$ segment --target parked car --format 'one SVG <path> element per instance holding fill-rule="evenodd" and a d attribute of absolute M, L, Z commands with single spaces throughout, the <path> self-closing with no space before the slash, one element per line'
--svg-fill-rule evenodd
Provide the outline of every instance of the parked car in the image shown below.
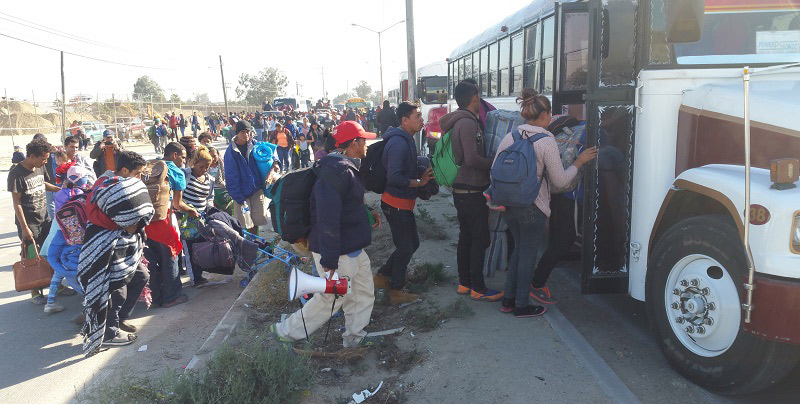
<path fill-rule="evenodd" d="M 106 128 L 105 124 L 98 122 L 94 122 L 84 121 L 81 125 L 87 138 L 91 140 L 92 143 L 102 140 L 104 132 Z M 70 129 L 66 129 L 65 136 L 71 136 L 72 134 Z"/>

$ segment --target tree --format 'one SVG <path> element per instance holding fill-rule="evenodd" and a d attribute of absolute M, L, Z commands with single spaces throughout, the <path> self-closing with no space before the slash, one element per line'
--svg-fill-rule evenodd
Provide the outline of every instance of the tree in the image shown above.
<path fill-rule="evenodd" d="M 372 92 L 372 88 L 371 87 L 366 81 L 362 80 L 358 84 L 354 89 L 355 93 L 357 97 L 367 99 Z"/>
<path fill-rule="evenodd" d="M 172 103 L 176 103 L 180 104 L 181 102 L 180 96 L 174 93 L 173 94 L 172 93 L 168 102 Z"/>
<path fill-rule="evenodd" d="M 210 103 L 210 99 L 207 93 L 204 93 L 200 94 L 195 94 L 193 99 L 192 100 L 193 103 L 198 104 L 206 104 Z"/>
<path fill-rule="evenodd" d="M 353 94 L 348 92 L 336 96 L 333 100 L 333 104 L 344 104 L 348 99 L 353 98 Z"/>
<path fill-rule="evenodd" d="M 262 70 L 255 75 L 245 74 L 240 75 L 239 79 L 239 83 L 236 89 L 236 97 L 245 101 L 251 105 L 261 105 L 265 99 L 272 99 L 283 93 L 285 88 L 288 84 L 288 80 L 285 74 L 279 70 L 273 67 L 269 67 Z"/>
<path fill-rule="evenodd" d="M 373 105 L 377 106 L 381 105 L 381 94 L 380 90 L 377 90 L 371 94 L 367 100 L 373 102 Z"/>
<path fill-rule="evenodd" d="M 134 89 L 133 94 L 135 99 L 146 101 L 150 101 L 152 96 L 152 101 L 158 102 L 162 102 L 166 100 L 163 90 L 158 83 L 153 80 L 149 76 L 145 75 L 137 79 L 134 85 Z"/>

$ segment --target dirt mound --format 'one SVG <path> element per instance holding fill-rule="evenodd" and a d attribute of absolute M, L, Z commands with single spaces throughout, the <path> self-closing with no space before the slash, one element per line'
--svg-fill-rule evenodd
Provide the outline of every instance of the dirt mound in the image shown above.
<path fill-rule="evenodd" d="M 21 113 L 30 114 L 35 114 L 35 109 L 32 105 L 25 102 L 16 101 L 12 101 L 7 103 L 5 102 L 2 103 L 3 107 L 9 110 L 12 115 Z"/>
<path fill-rule="evenodd" d="M 0 128 L 4 128 L 0 133 L 2 135 L 16 135 L 57 132 L 59 130 L 56 126 L 60 126 L 60 122 L 56 124 L 40 116 L 35 115 L 31 113 L 20 113 L 10 115 L 10 121 L 8 116 L 0 116 Z M 10 128 L 18 128 L 11 130 L 5 130 Z"/>

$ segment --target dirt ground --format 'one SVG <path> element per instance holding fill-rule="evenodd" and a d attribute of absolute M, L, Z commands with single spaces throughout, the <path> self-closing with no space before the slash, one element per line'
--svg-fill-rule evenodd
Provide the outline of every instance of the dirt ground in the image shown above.
<path fill-rule="evenodd" d="M 346 403 L 354 393 L 368 389 L 372 391 L 383 381 L 377 396 L 370 398 L 368 402 L 384 403 L 453 402 L 458 398 L 471 396 L 475 398 L 503 397 L 502 372 L 488 378 L 494 386 L 483 390 L 478 381 L 486 377 L 479 364 L 494 357 L 494 352 L 465 358 L 463 353 L 481 349 L 504 324 L 500 323 L 479 332 L 464 332 L 481 326 L 481 321 L 491 316 L 511 323 L 513 317 L 499 313 L 499 303 L 476 302 L 457 294 L 456 248 L 458 227 L 450 194 L 445 191 L 427 201 L 419 201 L 415 212 L 421 243 L 409 266 L 409 290 L 422 294 L 422 301 L 403 308 L 387 306 L 385 293 L 376 290 L 376 303 L 367 332 L 377 332 L 403 327 L 403 331 L 383 338 L 385 342 L 377 347 L 344 350 L 341 345 L 341 335 L 344 329 L 343 316 L 336 317 L 331 321 L 329 338 L 324 343 L 325 326 L 310 336 L 310 342 L 298 341 L 293 346 L 306 352 L 323 352 L 341 356 L 333 358 L 315 358 L 313 362 L 316 369 L 315 382 L 303 403 Z M 372 245 L 366 249 L 375 274 L 394 249 L 388 224 L 384 222 L 372 235 Z M 272 304 L 254 308 L 250 320 L 264 327 L 301 307 L 298 302 L 289 302 L 283 297 Z M 547 346 L 559 344 L 544 320 L 540 318 L 526 321 L 524 328 L 510 329 L 508 338 L 522 345 L 536 340 L 524 341 L 524 337 L 538 327 L 547 327 L 540 337 Z M 591 381 L 577 391 L 577 396 L 592 402 L 603 402 L 607 400 Z M 552 397 L 570 387 L 567 380 L 557 383 L 545 381 L 544 376 L 551 378 L 549 371 L 534 379 L 538 383 L 550 383 L 556 390 L 543 392 L 541 397 Z M 285 275 L 275 275 L 268 281 L 280 284 L 269 293 L 285 295 Z M 490 287 L 502 289 L 505 272 L 486 280 Z M 562 374 L 570 374 L 578 365 L 569 357 L 560 366 L 564 368 Z M 380 196 L 368 192 L 367 204 L 379 209 Z M 528 367 L 521 363 L 510 367 L 510 372 L 522 372 Z M 559 346 L 560 353 L 570 356 L 568 347 Z M 514 403 L 523 396 L 505 395 Z M 511 349 L 506 354 L 510 361 L 514 354 Z M 492 349 L 506 351 L 501 344 Z"/>

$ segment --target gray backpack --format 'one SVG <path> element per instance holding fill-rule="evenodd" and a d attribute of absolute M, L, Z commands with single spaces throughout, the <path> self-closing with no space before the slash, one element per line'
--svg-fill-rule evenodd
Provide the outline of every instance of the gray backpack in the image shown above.
<path fill-rule="evenodd" d="M 581 124 L 573 127 L 565 127 L 555 136 L 562 162 L 563 168 L 566 169 L 575 162 L 579 153 L 579 149 L 585 141 L 584 133 L 585 129 L 585 124 Z M 550 192 L 554 194 L 568 192 L 576 188 L 583 175 L 583 166 L 576 176 L 569 184 L 562 188 L 558 188 L 550 184 Z"/>

